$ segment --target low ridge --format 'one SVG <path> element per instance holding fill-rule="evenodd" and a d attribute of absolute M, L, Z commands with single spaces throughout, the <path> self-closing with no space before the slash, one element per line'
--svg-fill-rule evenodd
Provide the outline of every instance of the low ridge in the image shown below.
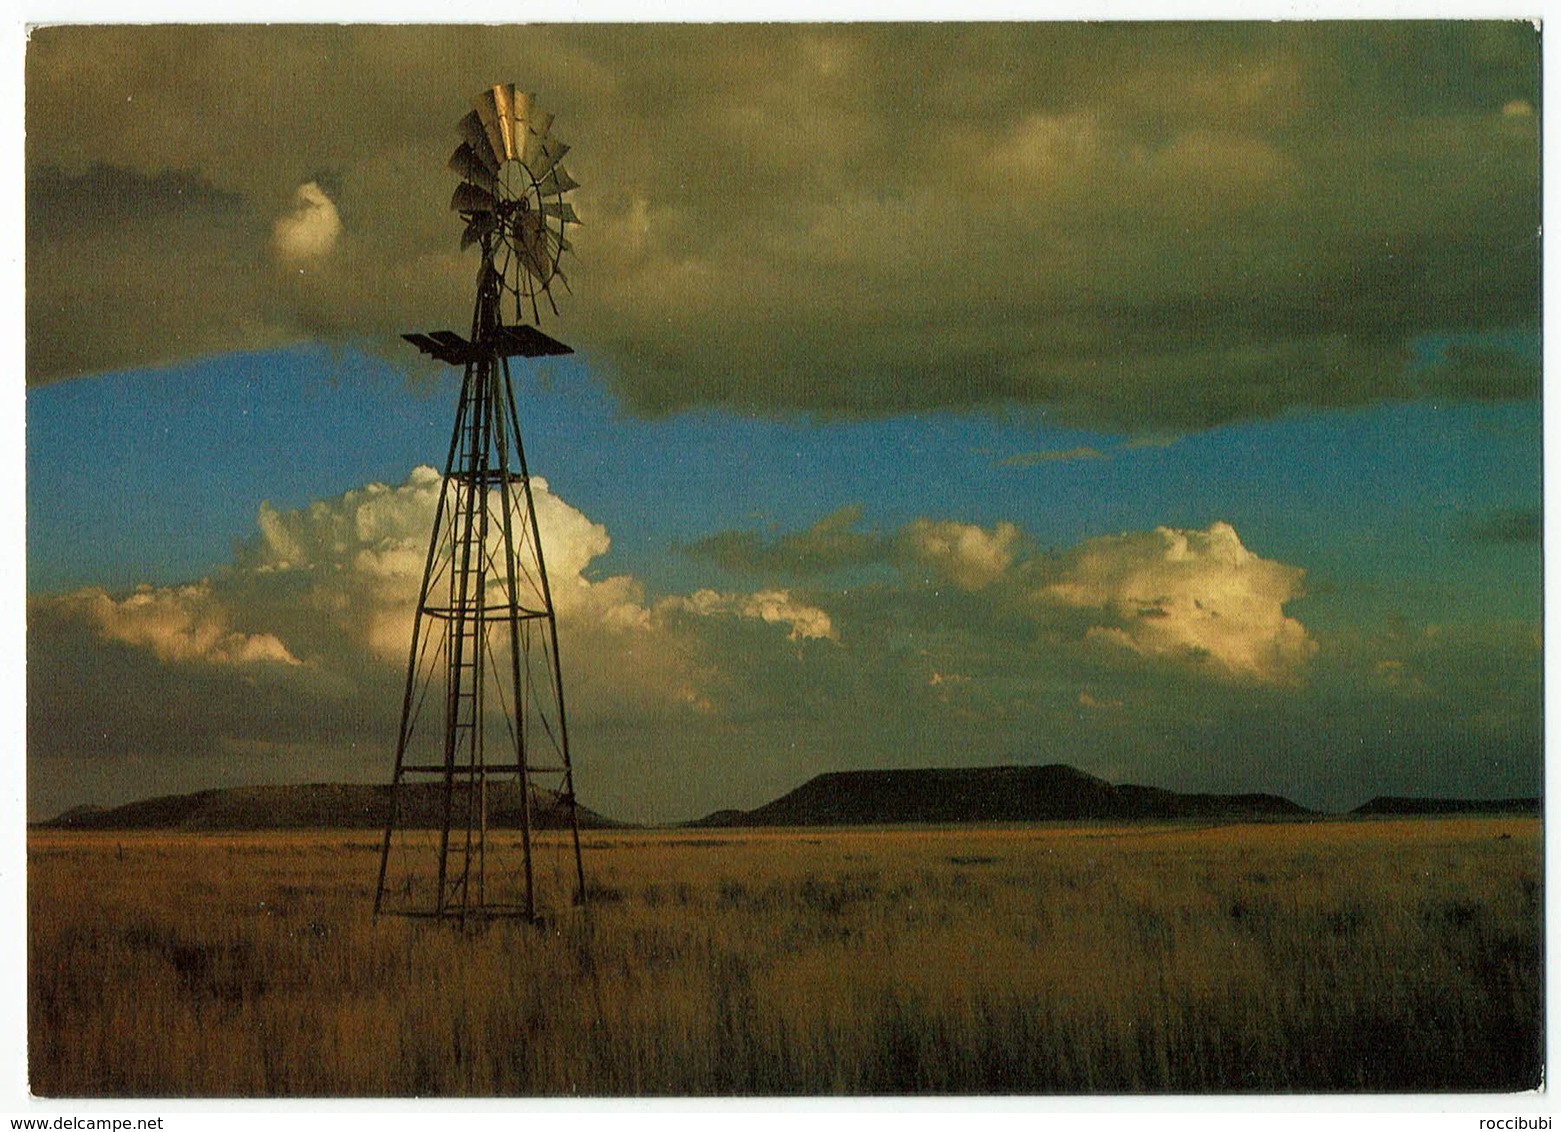
<path fill-rule="evenodd" d="M 1316 813 L 1281 796 L 1261 793 L 1224 794 L 1184 793 L 1136 784 L 1114 784 L 1062 763 L 1040 766 L 844 771 L 819 774 L 790 792 L 753 810 L 722 809 L 686 825 L 698 827 L 803 826 L 1059 821 L 1280 820 L 1305 817 Z M 390 786 L 360 784 L 311 784 L 237 787 L 146 799 L 115 807 L 79 805 L 39 825 L 67 829 L 170 829 L 196 831 L 330 828 L 383 830 L 388 817 Z M 1360 817 L 1465 814 L 1541 814 L 1541 798 L 1475 799 L 1378 796 L 1350 812 Z M 400 824 L 413 828 L 439 828 L 444 788 L 436 781 L 407 785 Z M 490 825 L 500 828 L 520 828 L 519 786 L 511 781 L 489 787 Z M 562 828 L 568 820 L 549 791 L 534 794 L 532 828 Z M 580 806 L 577 812 L 580 829 L 604 829 L 626 825 Z"/>
<path fill-rule="evenodd" d="M 391 789 L 388 785 L 313 784 L 253 786 L 207 790 L 196 793 L 153 798 L 110 808 L 79 806 L 41 824 L 48 828 L 101 829 L 178 829 L 190 831 L 331 828 L 383 830 L 388 820 Z M 443 806 L 443 786 L 438 781 L 405 785 L 398 824 L 410 828 L 439 828 Z M 519 785 L 510 781 L 489 786 L 489 825 L 498 828 L 520 828 Z M 532 827 L 541 829 L 567 827 L 567 817 L 549 791 L 534 792 Z M 576 809 L 579 828 L 607 828 L 620 824 L 582 807 Z"/>
<path fill-rule="evenodd" d="M 1360 816 L 1397 816 L 1463 814 L 1542 814 L 1544 801 L 1538 797 L 1527 797 L 1483 800 L 1476 799 L 1425 797 L 1378 796 L 1353 810 L 1352 814 Z"/>
<path fill-rule="evenodd" d="M 1154 787 L 1112 784 L 1065 764 L 1048 765 L 834 772 L 818 775 L 787 794 L 752 811 L 720 811 L 692 824 L 707 826 L 789 826 L 1093 820 L 1149 820 L 1189 818 L 1227 820 L 1300 817 L 1313 812 L 1285 798 L 1267 794 L 1182 794 Z"/>

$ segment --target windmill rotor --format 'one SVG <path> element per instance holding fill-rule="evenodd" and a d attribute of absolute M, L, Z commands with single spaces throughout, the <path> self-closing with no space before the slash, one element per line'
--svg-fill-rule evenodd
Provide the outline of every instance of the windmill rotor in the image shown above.
<path fill-rule="evenodd" d="M 516 320 L 538 321 L 542 302 L 557 312 L 554 283 L 569 288 L 559 260 L 571 248 L 566 229 L 582 221 L 564 196 L 579 185 L 560 163 L 571 147 L 550 133 L 554 116 L 539 107 L 533 94 L 517 90 L 514 84 L 500 84 L 484 91 L 473 100 L 473 109 L 456 125 L 461 140 L 447 164 L 461 178 L 449 205 L 465 222 L 460 247 L 480 246 L 483 258 L 482 278 L 492 277 L 502 297 L 513 300 Z"/>

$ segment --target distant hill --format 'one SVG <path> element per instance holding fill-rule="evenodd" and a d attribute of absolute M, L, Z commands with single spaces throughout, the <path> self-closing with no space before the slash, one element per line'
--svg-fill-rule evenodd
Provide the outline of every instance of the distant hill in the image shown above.
<path fill-rule="evenodd" d="M 388 785 L 312 784 L 239 787 L 148 799 L 110 808 L 80 805 L 40 825 L 47 828 L 104 829 L 248 830 L 313 828 L 384 829 L 389 813 L 390 789 Z M 441 824 L 443 789 L 439 782 L 420 782 L 404 787 L 400 823 L 410 828 L 436 828 Z M 520 827 L 520 796 L 518 783 L 495 783 L 489 787 L 489 826 L 500 828 Z M 558 828 L 567 825 L 567 815 L 555 805 L 555 795 L 538 791 L 533 808 L 533 828 Z M 582 807 L 577 811 L 580 828 L 607 828 L 620 824 Z"/>
<path fill-rule="evenodd" d="M 723 809 L 687 825 L 698 827 L 801 826 L 1043 821 L 1280 820 L 1310 816 L 1315 812 L 1273 794 L 1193 794 L 1134 784 L 1113 784 L 1067 765 L 833 772 L 816 776 L 789 793 L 751 811 Z M 148 799 L 110 808 L 82 804 L 40 824 L 44 828 L 97 830 L 164 829 L 197 831 L 329 828 L 383 830 L 388 816 L 390 789 L 387 785 L 315 784 L 238 787 Z M 1379 796 L 1350 812 L 1353 817 L 1499 813 L 1541 815 L 1541 798 L 1483 800 Z M 438 828 L 444 801 L 439 782 L 421 782 L 405 787 L 401 823 L 412 828 Z M 490 786 L 490 827 L 519 828 L 519 787 L 512 782 Z M 533 806 L 533 828 L 559 828 L 567 822 L 551 794 L 539 791 Z M 617 828 L 626 825 L 582 807 L 577 814 L 581 829 Z"/>
<path fill-rule="evenodd" d="M 782 826 L 1097 820 L 1149 820 L 1192 819 L 1231 821 L 1302 817 L 1312 812 L 1280 796 L 1264 794 L 1183 794 L 1148 786 L 1114 785 L 1067 765 L 836 772 L 819 775 L 787 794 L 752 811 L 720 811 L 692 824 L 703 826 Z"/>
<path fill-rule="evenodd" d="M 1358 816 L 1394 816 L 1502 813 L 1507 814 L 1540 815 L 1543 809 L 1542 799 L 1536 797 L 1484 800 L 1470 799 L 1417 797 L 1378 796 L 1350 812 Z"/>

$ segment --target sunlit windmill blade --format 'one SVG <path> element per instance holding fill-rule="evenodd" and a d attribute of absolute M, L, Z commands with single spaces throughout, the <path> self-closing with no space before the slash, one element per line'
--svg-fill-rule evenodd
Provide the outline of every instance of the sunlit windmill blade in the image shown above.
<path fill-rule="evenodd" d="M 500 88 L 492 88 L 482 92 L 474 100 L 474 107 L 492 152 L 500 162 L 512 159 L 514 155 L 510 147 L 505 146 L 504 132 L 500 126 L 500 112 L 497 102 L 496 91 Z"/>

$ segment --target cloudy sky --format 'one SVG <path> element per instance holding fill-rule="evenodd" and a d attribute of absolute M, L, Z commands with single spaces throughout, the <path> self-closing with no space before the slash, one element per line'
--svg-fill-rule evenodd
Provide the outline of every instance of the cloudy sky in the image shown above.
<path fill-rule="evenodd" d="M 468 323 L 477 252 L 461 253 L 445 162 L 472 94 L 500 80 L 536 91 L 568 143 L 580 218 L 562 313 L 544 326 L 579 352 L 521 373 L 520 404 L 557 602 L 579 789 L 586 804 L 623 819 L 669 820 L 758 803 L 831 769 L 1067 762 L 1108 778 L 1184 789 L 1280 791 L 1308 805 L 1346 809 L 1377 793 L 1534 794 L 1541 785 L 1539 36 L 1525 23 L 1391 24 L 51 28 L 34 32 L 26 57 L 28 813 L 241 782 L 389 780 L 408 626 L 457 385 L 397 334 Z"/>

